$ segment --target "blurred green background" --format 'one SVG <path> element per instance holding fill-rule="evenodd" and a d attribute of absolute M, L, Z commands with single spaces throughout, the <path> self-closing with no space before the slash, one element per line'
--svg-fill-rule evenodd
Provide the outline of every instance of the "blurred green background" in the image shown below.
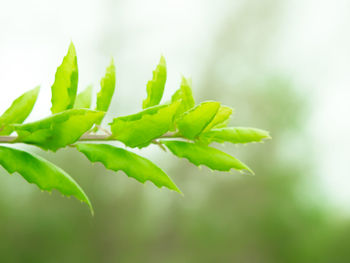
<path fill-rule="evenodd" d="M 50 88 L 56 70 L 72 38 L 77 48 L 80 74 L 80 90 L 92 82 L 97 92 L 99 80 L 112 55 L 117 65 L 117 90 L 106 123 L 114 116 L 132 113 L 141 109 L 146 84 L 162 52 L 168 60 L 167 98 L 179 86 L 181 74 L 192 76 L 196 101 L 212 99 L 236 108 L 231 125 L 259 127 L 270 131 L 274 140 L 246 146 L 225 146 L 224 150 L 240 158 L 255 171 L 256 176 L 210 172 L 207 168 L 200 169 L 161 151 L 154 146 L 139 152 L 162 167 L 183 191 L 184 197 L 148 183 L 143 185 L 121 173 L 108 172 L 102 165 L 92 165 L 85 157 L 71 149 L 64 149 L 55 154 L 29 148 L 60 166 L 75 178 L 86 191 L 94 206 L 95 216 L 91 216 L 87 207 L 73 199 L 64 198 L 56 192 L 48 194 L 27 183 L 18 175 L 10 176 L 1 168 L 0 187 L 0 262 L 228 262 L 251 263 L 344 263 L 350 261 L 349 173 L 346 163 L 349 148 L 348 93 L 350 3 L 346 1 L 281 0 L 201 1 L 135 1 L 37 1 L 1 1 L 0 22 L 1 33 L 0 56 L 1 111 L 7 108 L 9 100 L 40 82 L 43 91 L 31 120 L 49 114 Z"/>

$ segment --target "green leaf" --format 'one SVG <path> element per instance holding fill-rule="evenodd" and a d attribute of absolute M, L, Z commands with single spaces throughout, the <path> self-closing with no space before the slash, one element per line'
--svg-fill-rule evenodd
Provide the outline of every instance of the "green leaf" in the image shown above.
<path fill-rule="evenodd" d="M 268 139 L 272 137 L 270 137 L 268 132 L 264 130 L 254 128 L 240 127 L 229 127 L 227 128 L 213 129 L 209 131 L 202 134 L 200 138 L 204 141 L 209 142 L 217 142 L 221 143 L 226 142 L 235 143 L 233 144 L 241 143 L 260 142 L 264 139 Z"/>
<path fill-rule="evenodd" d="M 115 171 L 124 171 L 129 177 L 133 177 L 138 181 L 142 183 L 148 180 L 154 183 L 159 188 L 163 186 L 175 191 L 182 193 L 167 175 L 166 173 L 153 163 L 147 159 L 140 156 L 124 149 L 105 144 L 87 144 L 79 143 L 75 145 L 80 152 L 81 152 L 92 162 L 100 162 L 108 169 Z"/>
<path fill-rule="evenodd" d="M 75 142 L 96 123 L 102 119 L 105 113 L 84 109 L 71 109 L 51 116 L 47 118 L 31 123 L 20 125 L 14 125 L 15 129 L 18 134 L 17 142 L 22 142 L 35 145 L 41 147 L 42 149 L 55 151 L 59 149 Z"/>
<path fill-rule="evenodd" d="M 126 145 L 132 147 L 137 147 L 141 148 L 149 144 L 153 139 L 157 138 L 162 135 L 169 131 L 173 124 L 175 114 L 180 104 L 180 101 L 178 101 L 169 105 L 165 105 L 155 106 L 135 114 L 117 118 L 114 119 L 112 123 L 110 123 L 113 136 L 113 138 L 122 142 Z"/>
<path fill-rule="evenodd" d="M 182 76 L 182 80 L 181 84 L 180 89 L 176 91 L 174 95 L 172 97 L 172 102 L 174 102 L 180 100 L 182 101 L 181 106 L 180 106 L 177 114 L 181 114 L 194 107 L 195 103 L 192 92 L 192 83 L 191 79 L 187 79 L 183 77 Z"/>
<path fill-rule="evenodd" d="M 115 85 L 116 79 L 115 74 L 115 68 L 113 59 L 112 59 L 109 66 L 106 70 L 105 76 L 101 79 L 100 86 L 101 84 L 101 89 L 99 93 L 97 95 L 97 101 L 96 110 L 101 111 L 107 112 L 111 102 L 115 89 Z"/>
<path fill-rule="evenodd" d="M 70 177 L 67 173 L 58 167 L 44 159 L 36 155 L 32 154 L 16 149 L 0 146 L 0 165 L 4 167 L 10 174 L 17 172 L 27 181 L 30 183 L 36 184 L 41 190 L 50 191 L 54 189 L 58 190 L 61 193 L 66 196 L 74 196 L 79 200 L 87 203 L 93 215 L 93 210 L 90 201 L 84 192 L 74 179 Z"/>
<path fill-rule="evenodd" d="M 155 70 L 153 72 L 153 79 L 148 82 L 147 85 L 147 97 L 143 102 L 143 109 L 154 106 L 159 104 L 162 98 L 165 86 L 167 75 L 166 63 L 165 59 L 162 55 L 159 62 L 159 63 Z"/>
<path fill-rule="evenodd" d="M 193 143 L 181 141 L 169 141 L 163 140 L 162 143 L 175 155 L 181 158 L 186 158 L 192 163 L 198 166 L 200 165 L 204 165 L 214 170 L 223 171 L 230 171 L 231 169 L 235 169 L 241 171 L 245 170 L 252 174 L 254 173 L 250 168 L 240 161 L 232 156 L 217 149 L 204 145 L 197 143 Z"/>
<path fill-rule="evenodd" d="M 53 114 L 69 109 L 73 108 L 76 96 L 78 83 L 78 73 L 77 58 L 75 48 L 72 42 L 69 47 L 67 55 L 65 56 L 61 65 L 57 69 L 55 76 L 55 81 L 51 88 L 52 93 L 52 97 L 51 102 L 52 102 L 52 106 L 51 110 Z"/>
<path fill-rule="evenodd" d="M 196 138 L 207 126 L 213 120 L 217 113 L 220 107 L 220 102 L 203 102 L 196 107 L 186 112 L 177 119 L 176 122 L 178 128 L 181 134 L 187 138 L 192 139 Z"/>
<path fill-rule="evenodd" d="M 215 127 L 215 128 L 220 126 L 226 126 L 227 124 L 229 119 L 233 112 L 233 109 L 229 107 L 225 106 L 221 106 L 216 114 L 214 118 L 207 126 L 204 130 L 204 132 L 209 130 Z"/>
<path fill-rule="evenodd" d="M 10 106 L 0 118 L 0 135 L 10 135 L 14 129 L 10 124 L 20 124 L 24 122 L 31 112 L 34 106 L 38 96 L 41 87 L 37 87 L 25 93 L 13 101 L 12 105 Z"/>
<path fill-rule="evenodd" d="M 83 108 L 88 109 L 91 107 L 92 93 L 92 87 L 91 85 L 77 95 L 74 106 L 75 109 L 79 109 Z"/>

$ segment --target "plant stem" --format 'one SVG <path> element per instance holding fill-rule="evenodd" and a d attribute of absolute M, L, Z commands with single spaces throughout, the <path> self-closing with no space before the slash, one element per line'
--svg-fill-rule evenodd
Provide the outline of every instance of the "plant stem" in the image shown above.
<path fill-rule="evenodd" d="M 16 136 L 0 136 L 0 143 L 10 143 L 18 137 Z"/>
<path fill-rule="evenodd" d="M 97 134 L 92 134 L 86 133 L 80 137 L 78 141 L 115 141 L 117 140 L 110 136 L 112 135 L 105 134 L 103 135 Z M 20 141 L 17 141 L 18 136 L 0 136 L 0 144 L 3 143 L 20 143 Z M 167 133 L 156 139 L 184 139 L 184 138 L 174 133 Z M 156 143 L 157 145 L 161 144 L 158 140 Z"/>
<path fill-rule="evenodd" d="M 109 135 L 103 135 L 89 134 L 85 134 L 81 136 L 78 141 L 108 141 L 115 140 Z M 16 141 L 18 137 L 16 136 L 0 136 L 0 143 L 15 143 L 18 141 Z"/>

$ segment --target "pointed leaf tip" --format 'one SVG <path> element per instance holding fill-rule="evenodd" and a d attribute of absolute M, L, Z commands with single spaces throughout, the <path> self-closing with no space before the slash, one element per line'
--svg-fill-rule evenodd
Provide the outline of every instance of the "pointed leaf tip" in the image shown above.
<path fill-rule="evenodd" d="M 159 63 L 156 68 L 153 72 L 153 78 L 147 83 L 147 87 L 146 89 L 147 93 L 147 97 L 143 102 L 143 109 L 150 107 L 155 106 L 159 104 L 163 96 L 165 86 L 166 82 L 167 74 L 166 62 L 164 56 L 161 56 Z"/>
<path fill-rule="evenodd" d="M 109 65 L 106 69 L 105 76 L 101 79 L 100 84 L 101 88 L 97 95 L 96 110 L 101 111 L 107 112 L 109 108 L 111 102 L 115 91 L 116 79 L 116 71 L 113 58 L 112 58 Z"/>
<path fill-rule="evenodd" d="M 0 118 L 0 135 L 10 135 L 14 130 L 13 124 L 20 124 L 24 122 L 32 111 L 37 99 L 40 90 L 40 86 L 33 89 L 26 92 L 16 99 Z"/>
<path fill-rule="evenodd" d="M 38 186 L 43 191 L 48 191 L 50 192 L 54 189 L 59 191 L 63 195 L 68 197 L 73 196 L 79 200 L 86 203 L 89 207 L 93 216 L 94 212 L 91 203 L 89 199 L 77 182 L 64 171 L 50 162 L 37 155 L 28 153 L 24 151 L 8 147 L 0 146 L 0 165 L 11 174 L 18 172 L 25 180 Z"/>
<path fill-rule="evenodd" d="M 269 132 L 260 129 L 247 127 L 226 127 L 222 128 L 216 128 L 204 133 L 200 137 L 200 139 L 205 142 L 216 142 L 220 143 L 229 142 L 235 144 L 242 144 L 256 142 L 264 142 L 262 141 L 271 138 Z"/>
<path fill-rule="evenodd" d="M 214 170 L 223 171 L 229 171 L 233 169 L 240 171 L 245 170 L 249 171 L 252 174 L 254 174 L 252 170 L 246 165 L 239 160 L 232 156 L 215 148 L 210 147 L 202 144 L 171 140 L 163 140 L 162 143 L 175 155 L 181 158 L 185 158 L 197 166 L 204 165 Z"/>
<path fill-rule="evenodd" d="M 75 48 L 72 41 L 69 46 L 68 51 L 61 64 L 57 69 L 55 76 L 55 80 L 51 88 L 52 94 L 52 98 L 51 100 L 52 104 L 51 111 L 53 114 L 69 109 L 73 108 L 76 96 L 78 83 L 78 71 L 77 58 Z"/>
<path fill-rule="evenodd" d="M 116 172 L 121 170 L 127 175 L 142 183 L 150 181 L 159 188 L 163 186 L 182 194 L 181 192 L 172 180 L 168 176 L 165 172 L 149 160 L 136 154 L 121 148 L 105 144 L 99 144 L 77 143 L 76 148 L 88 158 L 92 162 L 100 162 L 108 169 Z"/>
<path fill-rule="evenodd" d="M 190 79 L 186 79 L 183 75 L 182 80 L 180 86 L 180 87 L 173 95 L 171 99 L 173 103 L 175 101 L 181 100 L 181 105 L 178 110 L 177 115 L 181 115 L 183 113 L 187 111 L 195 106 L 195 101 L 193 97 L 192 88 L 192 82 Z"/>

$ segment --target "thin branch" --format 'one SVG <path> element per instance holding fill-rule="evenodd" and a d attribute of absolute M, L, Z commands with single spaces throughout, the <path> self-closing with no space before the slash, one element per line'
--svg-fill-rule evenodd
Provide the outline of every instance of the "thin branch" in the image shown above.
<path fill-rule="evenodd" d="M 117 141 L 109 134 L 102 134 L 104 135 L 86 133 L 80 137 L 78 141 Z M 162 144 L 158 141 L 156 139 L 184 139 L 183 137 L 178 135 L 174 133 L 167 133 L 157 138 L 151 142 L 160 145 L 158 144 Z M 16 143 L 18 138 L 18 136 L 0 136 L 0 143 Z"/>
<path fill-rule="evenodd" d="M 0 136 L 0 142 L 3 143 L 13 143 L 11 142 L 17 139 L 17 136 Z"/>
<path fill-rule="evenodd" d="M 97 128 L 101 131 L 110 136 L 112 136 L 112 134 L 106 129 L 99 125 L 96 125 Z"/>
<path fill-rule="evenodd" d="M 160 142 L 156 140 L 153 140 L 152 143 L 158 146 L 164 151 L 166 152 L 166 149 L 164 145 Z"/>
<path fill-rule="evenodd" d="M 112 138 L 111 135 L 107 135 L 91 134 L 85 134 L 81 136 L 78 141 L 109 141 L 116 140 Z"/>
<path fill-rule="evenodd" d="M 159 137 L 162 138 L 170 138 L 179 137 L 177 132 L 168 132 L 166 133 Z"/>
<path fill-rule="evenodd" d="M 108 141 L 115 140 L 109 135 L 103 135 L 89 134 L 85 134 L 81 136 L 78 141 Z M 15 143 L 18 137 L 16 136 L 0 136 L 0 143 Z"/>

